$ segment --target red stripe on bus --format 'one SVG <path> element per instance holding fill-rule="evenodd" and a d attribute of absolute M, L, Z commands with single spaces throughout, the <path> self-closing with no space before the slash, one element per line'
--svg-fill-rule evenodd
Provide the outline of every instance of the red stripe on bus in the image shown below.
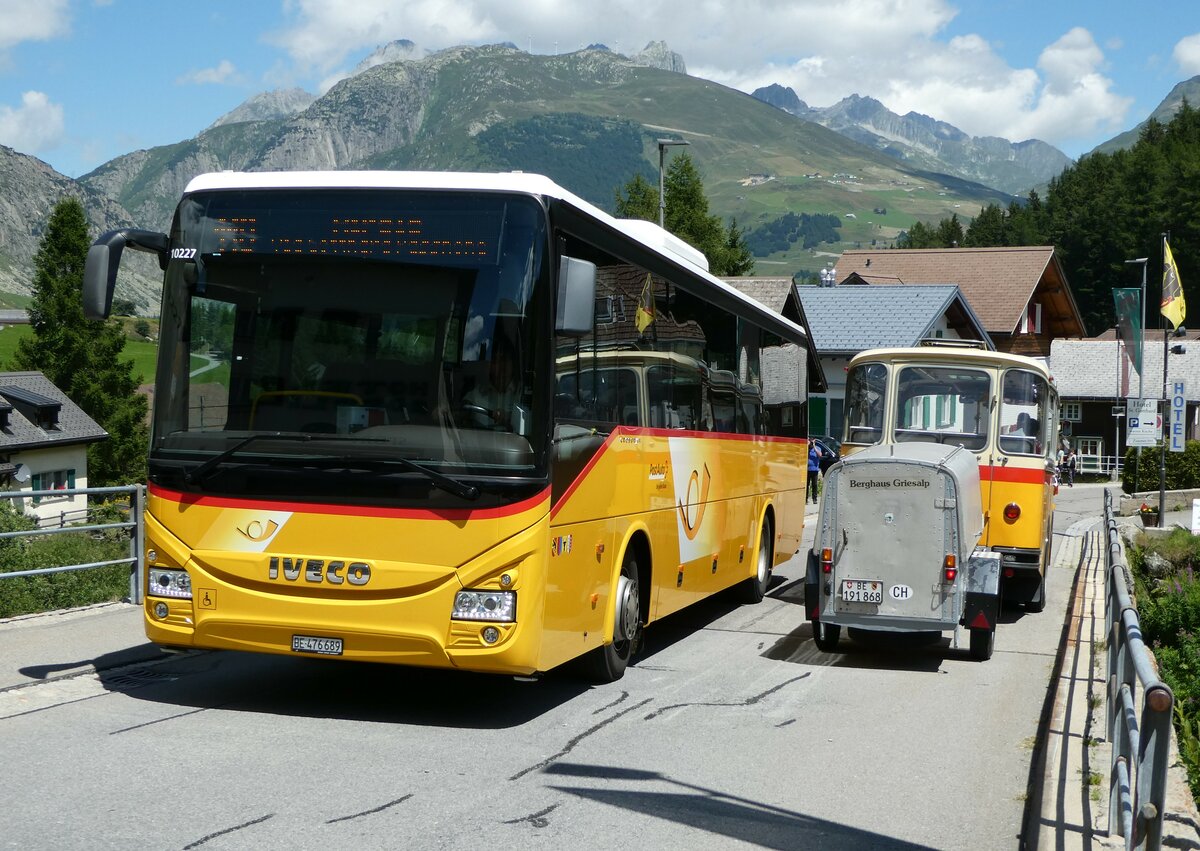
<path fill-rule="evenodd" d="M 802 445 L 809 443 L 808 438 L 794 438 L 783 436 L 735 434 L 675 429 L 666 429 L 643 427 L 617 426 L 608 436 L 551 509 L 552 520 L 609 448 L 615 439 L 620 436 L 648 436 L 670 438 L 698 438 L 708 440 L 760 440 L 766 442 L 791 443 Z"/>
<path fill-rule="evenodd" d="M 981 462 L 980 467 L 981 480 L 988 481 L 1035 484 L 1040 485 L 1052 483 L 1053 474 L 1043 468 L 1026 468 L 991 465 Z"/>
<path fill-rule="evenodd" d="M 280 511 L 299 513 L 403 519 L 445 519 L 449 520 L 490 519 L 512 516 L 532 509 L 549 499 L 550 491 L 548 487 L 532 497 L 509 505 L 477 509 L 420 509 L 316 503 L 286 502 L 197 495 L 175 491 L 151 484 L 149 488 L 150 495 L 189 506 Z"/>

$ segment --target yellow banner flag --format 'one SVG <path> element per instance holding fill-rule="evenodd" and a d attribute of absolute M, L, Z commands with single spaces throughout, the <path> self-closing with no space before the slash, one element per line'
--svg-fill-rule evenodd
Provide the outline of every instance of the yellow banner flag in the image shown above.
<path fill-rule="evenodd" d="M 1177 267 L 1168 243 L 1163 239 L 1164 259 L 1162 297 L 1160 313 L 1172 322 L 1173 327 L 1178 328 L 1184 321 L 1186 314 L 1185 299 Z"/>
<path fill-rule="evenodd" d="M 647 273 L 642 291 L 638 300 L 635 316 L 635 324 L 639 333 L 645 333 L 646 329 L 655 321 L 655 308 L 652 275 Z"/>

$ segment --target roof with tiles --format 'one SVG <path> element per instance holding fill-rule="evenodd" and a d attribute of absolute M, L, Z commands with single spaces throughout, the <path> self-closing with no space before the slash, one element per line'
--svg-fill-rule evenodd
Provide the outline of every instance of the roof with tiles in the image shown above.
<path fill-rule="evenodd" d="M 1125 352 L 1118 358 L 1114 337 L 1107 338 L 1075 339 L 1057 339 L 1052 342 L 1049 364 L 1061 397 L 1065 399 L 1096 399 L 1137 398 L 1139 388 L 1139 377 Z M 1171 338 L 1169 344 L 1186 343 L 1186 351 L 1182 354 L 1169 353 L 1167 380 L 1172 381 L 1184 380 L 1187 401 L 1200 402 L 1200 338 L 1187 339 Z M 1140 381 L 1144 397 L 1159 398 L 1163 381 L 1163 345 L 1161 331 L 1157 333 L 1152 329 L 1147 334 L 1144 350 L 1143 372 Z"/>
<path fill-rule="evenodd" d="M 991 335 L 1010 335 L 1016 330 L 1026 309 L 1043 278 L 1049 278 L 1045 291 L 1055 297 L 1055 314 L 1062 325 L 1055 336 L 1078 336 L 1084 333 L 1082 320 L 1052 246 L 1020 246 L 1016 247 L 897 250 L 847 250 L 836 265 L 837 280 L 842 281 L 855 272 L 865 282 L 879 286 L 923 284 L 949 282 L 958 284 L 965 298 Z"/>
<path fill-rule="evenodd" d="M 95 442 L 107 438 L 109 434 L 40 372 L 0 372 L 0 424 L 7 422 L 0 430 L 0 452 L 17 450 Z M 30 407 L 46 409 L 47 416 L 40 421 Z M 6 395 L 5 388 L 15 388 L 17 392 Z"/>
<path fill-rule="evenodd" d="M 900 287 L 868 287 L 862 286 L 828 287 L 801 286 L 797 289 L 818 350 L 822 355 L 860 352 L 870 348 L 910 346 L 931 335 L 937 322 L 946 314 L 961 337 L 969 339 L 985 339 L 991 346 L 991 340 L 956 285 L 950 284 Z"/>

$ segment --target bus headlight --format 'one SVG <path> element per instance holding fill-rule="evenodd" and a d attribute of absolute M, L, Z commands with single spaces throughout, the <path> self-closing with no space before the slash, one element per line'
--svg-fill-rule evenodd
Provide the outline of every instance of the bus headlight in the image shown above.
<path fill-rule="evenodd" d="M 453 620 L 515 622 L 516 593 L 508 591 L 463 590 L 456 593 L 452 614 Z"/>
<path fill-rule="evenodd" d="M 186 571 L 155 568 L 150 568 L 146 594 L 152 596 L 167 597 L 185 599 L 193 599 L 190 577 Z"/>

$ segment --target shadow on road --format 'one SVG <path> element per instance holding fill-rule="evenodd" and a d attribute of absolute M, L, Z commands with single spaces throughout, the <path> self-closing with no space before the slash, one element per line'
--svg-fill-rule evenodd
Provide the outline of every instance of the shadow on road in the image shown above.
<path fill-rule="evenodd" d="M 834 849 L 922 849 L 927 847 L 822 819 L 675 779 L 658 772 L 603 766 L 557 763 L 543 769 L 546 774 L 602 781 L 603 787 L 551 785 L 551 789 L 626 810 L 673 822 L 762 848 L 781 849 L 811 848 Z"/>
<path fill-rule="evenodd" d="M 229 651 L 199 651 L 143 668 L 126 666 L 109 672 L 100 671 L 100 681 L 108 688 L 141 700 L 195 709 L 214 709 L 454 728 L 501 729 L 519 726 L 591 690 L 617 696 L 622 692 L 621 682 L 598 686 L 583 679 L 573 663 L 550 672 L 534 683 L 497 675 Z M 654 657 L 739 607 L 733 596 L 724 594 L 705 600 L 648 627 L 636 665 L 654 666 Z M 73 668 L 87 663 L 70 662 L 22 672 L 40 678 L 53 670 Z M 97 668 L 113 666 L 112 661 L 95 660 Z"/>
<path fill-rule="evenodd" d="M 811 624 L 805 623 L 777 641 L 761 655 L 766 658 L 805 665 L 862 669 L 907 671 L 919 673 L 938 673 L 945 659 L 970 659 L 969 651 L 964 637 L 960 647 L 954 648 L 950 637 L 935 633 L 892 633 L 855 629 L 846 630 L 835 653 L 827 653 L 818 649 L 813 641 Z"/>

